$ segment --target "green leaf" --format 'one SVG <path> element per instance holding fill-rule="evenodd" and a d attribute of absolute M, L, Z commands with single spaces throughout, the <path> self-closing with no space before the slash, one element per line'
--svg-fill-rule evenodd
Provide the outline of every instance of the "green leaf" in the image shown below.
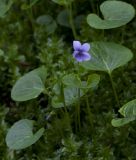
<path fill-rule="evenodd" d="M 100 80 L 100 76 L 97 74 L 92 74 L 90 75 L 89 76 L 87 82 L 87 88 L 95 88 L 98 84 Z"/>
<path fill-rule="evenodd" d="M 56 108 L 60 108 L 64 107 L 64 103 L 62 97 L 56 96 L 55 95 L 52 99 L 52 103 L 51 101 L 53 107 Z"/>
<path fill-rule="evenodd" d="M 54 2 L 60 5 L 62 5 L 66 6 L 70 4 L 73 0 L 51 0 Z"/>
<path fill-rule="evenodd" d="M 80 88 L 81 86 L 81 81 L 77 74 L 72 74 L 74 73 L 66 75 L 62 78 L 62 80 L 63 84 L 68 86 Z"/>
<path fill-rule="evenodd" d="M 28 73 L 31 74 L 36 75 L 40 77 L 43 83 L 45 83 L 45 82 L 47 75 L 47 69 L 43 66 L 40 67 L 35 69 Z"/>
<path fill-rule="evenodd" d="M 69 106 L 77 102 L 78 100 L 78 88 L 69 86 L 68 86 L 64 88 L 64 97 L 66 106 Z M 64 107 L 63 97 L 60 93 L 60 95 L 56 95 L 52 98 L 52 106 L 55 108 L 59 108 Z M 85 91 L 81 89 L 80 90 L 80 97 L 82 97 L 85 93 Z M 58 89 L 57 91 L 57 94 L 59 93 Z"/>
<path fill-rule="evenodd" d="M 39 129 L 34 135 L 32 131 L 33 127 L 33 121 L 31 120 L 25 119 L 21 119 L 23 120 L 20 120 L 13 125 L 9 130 L 7 134 L 6 139 L 7 146 L 11 149 L 16 149 L 14 150 L 23 149 L 30 146 L 36 142 L 43 134 L 44 130 L 44 128 Z"/>
<path fill-rule="evenodd" d="M 130 118 L 117 118 L 112 120 L 111 122 L 112 126 L 117 127 L 119 127 L 129 123 L 130 122 L 135 120 L 136 118 L 134 117 Z"/>
<path fill-rule="evenodd" d="M 43 15 L 39 16 L 36 20 L 37 24 L 44 25 L 49 25 L 53 20 L 53 18 L 49 15 Z"/>
<path fill-rule="evenodd" d="M 69 12 L 66 10 L 61 11 L 58 15 L 57 20 L 57 22 L 61 25 L 67 27 L 71 27 L 69 21 Z"/>
<path fill-rule="evenodd" d="M 2 56 L 3 57 L 4 56 L 4 52 L 1 48 L 0 51 L 0 58 Z"/>
<path fill-rule="evenodd" d="M 7 12 L 11 7 L 13 3 L 13 0 L 7 0 L 9 1 L 5 0 L 0 0 L 0 17 L 3 18 Z"/>
<path fill-rule="evenodd" d="M 66 106 L 69 106 L 77 102 L 78 100 L 78 90 L 80 87 L 80 97 L 81 97 L 86 94 L 86 93 L 90 88 L 94 89 L 98 84 L 100 80 L 100 76 L 96 74 L 93 74 L 89 75 L 87 83 L 86 81 L 81 82 L 80 78 L 75 74 L 71 74 L 64 76 L 62 79 L 63 84 L 65 85 L 63 91 L 64 89 L 64 97 Z M 53 88 L 54 93 L 55 91 L 55 95 L 52 99 L 52 106 L 55 108 L 59 108 L 64 107 L 63 94 L 62 96 L 61 89 L 61 83 L 56 83 Z"/>
<path fill-rule="evenodd" d="M 86 81 L 82 81 L 82 84 L 80 88 L 84 89 L 88 89 L 86 90 L 87 92 L 88 90 L 89 89 L 95 89 L 98 84 L 100 80 L 100 76 L 97 74 L 92 74 L 88 76 L 87 83 Z"/>
<path fill-rule="evenodd" d="M 131 101 L 122 106 L 119 111 L 124 117 L 134 117 L 135 116 L 136 118 L 136 99 L 135 99 Z"/>
<path fill-rule="evenodd" d="M 66 105 L 70 105 L 74 103 L 78 100 L 78 88 L 74 87 L 67 87 L 65 88 L 64 89 L 64 93 Z M 80 91 L 80 97 L 82 97 L 85 93 L 81 88 Z"/>
<path fill-rule="evenodd" d="M 133 55 L 130 49 L 127 48 L 121 45 L 115 43 L 109 42 L 95 42 L 91 44 L 91 55 L 92 57 L 90 61 L 88 61 L 80 63 L 84 68 L 91 70 L 104 71 L 110 73 L 115 69 L 126 64 L 126 63 L 132 59 Z"/>
<path fill-rule="evenodd" d="M 126 24 L 132 20 L 135 15 L 135 10 L 133 6 L 125 2 L 119 1 L 109 1 L 111 0 L 103 2 L 100 6 L 100 9 L 103 15 L 104 19 L 102 19 L 95 14 L 89 14 L 87 17 L 87 23 L 92 27 L 98 29 L 107 29 L 119 27 Z"/>
<path fill-rule="evenodd" d="M 53 20 L 51 24 L 50 22 L 50 24 L 45 27 L 47 28 L 45 28 L 47 33 L 50 34 L 54 33 L 57 27 L 57 24 L 55 20 Z"/>
<path fill-rule="evenodd" d="M 25 101 L 38 97 L 44 90 L 44 85 L 42 81 L 45 77 L 43 77 L 44 75 L 41 75 L 41 74 L 40 69 L 41 68 L 34 70 L 28 73 L 19 79 L 15 84 L 12 89 L 11 94 L 12 99 L 16 101 Z M 44 70 L 42 67 L 41 70 Z M 41 73 L 44 74 L 46 73 Z M 40 74 L 41 76 L 40 78 Z"/>
<path fill-rule="evenodd" d="M 56 21 L 49 15 L 42 15 L 38 17 L 36 21 L 37 23 L 38 24 L 44 27 L 46 32 L 49 34 L 53 33 L 56 29 L 57 27 Z"/>
<path fill-rule="evenodd" d="M 30 8 L 40 0 L 30 0 L 30 3 L 28 4 L 24 3 L 21 7 L 22 10 L 25 10 Z"/>

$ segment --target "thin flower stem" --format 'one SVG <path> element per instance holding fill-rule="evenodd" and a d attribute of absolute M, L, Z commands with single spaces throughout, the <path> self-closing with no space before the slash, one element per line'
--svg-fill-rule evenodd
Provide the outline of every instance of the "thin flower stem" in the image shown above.
<path fill-rule="evenodd" d="M 88 110 L 89 121 L 91 126 L 91 130 L 93 130 L 93 118 L 89 104 L 88 97 L 86 95 L 85 99 L 86 98 L 87 112 Z"/>
<path fill-rule="evenodd" d="M 90 0 L 90 4 L 92 8 L 92 12 L 95 13 L 96 13 L 95 8 L 95 4 L 94 6 L 95 2 L 91 0 Z"/>
<path fill-rule="evenodd" d="M 77 97 L 78 95 L 78 100 L 76 106 L 76 116 L 77 114 L 76 118 L 77 116 L 76 120 L 78 125 L 79 131 L 81 130 L 81 126 L 80 117 L 80 88 L 78 88 L 77 95 L 78 93 Z M 77 70 L 78 74 L 79 75 L 80 75 L 79 70 L 79 62 L 77 66 L 78 68 Z"/>
<path fill-rule="evenodd" d="M 67 109 L 65 100 L 64 87 L 62 83 L 61 85 L 61 90 L 63 98 L 63 103 L 65 112 L 68 122 L 69 128 L 71 129 L 70 117 L 68 112 Z"/>
<path fill-rule="evenodd" d="M 74 23 L 73 18 L 72 5 L 72 3 L 70 3 L 69 6 L 69 20 L 73 34 L 74 38 L 77 39 L 77 35 Z"/>
<path fill-rule="evenodd" d="M 118 106 L 120 106 L 119 98 L 118 97 L 114 83 L 111 73 L 109 71 L 108 75 L 109 74 L 110 79 L 113 91 L 114 95 L 116 101 Z"/>
<path fill-rule="evenodd" d="M 81 126 L 80 117 L 80 88 L 78 88 L 78 98 L 77 111 L 77 117 L 79 129 L 79 132 L 81 130 Z"/>

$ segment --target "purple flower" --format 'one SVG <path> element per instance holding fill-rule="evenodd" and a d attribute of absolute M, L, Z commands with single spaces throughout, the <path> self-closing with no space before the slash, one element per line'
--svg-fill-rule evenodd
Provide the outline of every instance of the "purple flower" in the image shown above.
<path fill-rule="evenodd" d="M 87 61 L 91 59 L 91 56 L 88 52 L 90 48 L 90 44 L 86 43 L 82 44 L 78 41 L 73 41 L 73 47 L 74 49 L 73 56 L 78 62 Z"/>

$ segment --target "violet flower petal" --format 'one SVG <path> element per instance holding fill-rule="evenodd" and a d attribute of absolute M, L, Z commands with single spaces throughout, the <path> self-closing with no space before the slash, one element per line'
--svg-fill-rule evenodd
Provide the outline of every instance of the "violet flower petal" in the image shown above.
<path fill-rule="evenodd" d="M 89 43 L 85 43 L 81 46 L 81 50 L 84 52 L 88 52 L 90 49 L 90 44 Z"/>
<path fill-rule="evenodd" d="M 78 51 L 74 51 L 73 53 L 73 57 L 76 58 L 76 55 L 80 52 Z"/>
<path fill-rule="evenodd" d="M 87 61 L 91 59 L 91 55 L 89 53 L 85 52 L 79 53 L 81 52 L 75 51 L 73 54 L 73 56 L 78 62 Z"/>
<path fill-rule="evenodd" d="M 85 52 L 83 52 L 82 55 L 82 61 L 87 61 L 91 59 L 91 55 L 89 53 Z"/>
<path fill-rule="evenodd" d="M 76 51 L 81 49 L 81 45 L 82 46 L 80 42 L 78 41 L 73 41 L 73 47 L 75 51 L 76 49 Z"/>
<path fill-rule="evenodd" d="M 75 58 L 78 62 L 82 62 L 83 60 L 82 56 L 78 54 L 76 56 L 75 54 Z"/>

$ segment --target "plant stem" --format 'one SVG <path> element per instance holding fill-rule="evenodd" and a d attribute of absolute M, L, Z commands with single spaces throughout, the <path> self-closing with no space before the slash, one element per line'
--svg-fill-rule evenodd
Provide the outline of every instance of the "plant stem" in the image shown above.
<path fill-rule="evenodd" d="M 115 98 L 118 106 L 120 106 L 119 100 L 116 90 L 112 76 L 110 72 L 108 73 L 110 78 L 110 79 L 113 91 L 114 95 Z"/>
<path fill-rule="evenodd" d="M 65 99 L 64 88 L 63 84 L 61 84 L 61 90 L 63 98 L 63 103 L 65 112 L 68 122 L 69 127 L 71 130 L 71 126 L 69 114 L 67 110 Z"/>
<path fill-rule="evenodd" d="M 80 115 L 80 88 L 78 88 L 78 96 L 77 109 L 77 118 L 79 130 L 80 132 L 81 128 Z"/>
<path fill-rule="evenodd" d="M 90 0 L 90 4 L 92 8 L 92 12 L 95 13 L 96 13 L 95 8 L 95 4 L 94 6 L 95 2 L 91 0 Z"/>
<path fill-rule="evenodd" d="M 70 3 L 69 6 L 69 19 L 71 27 L 73 34 L 74 38 L 77 39 L 77 35 L 74 23 L 73 18 L 72 5 L 72 3 Z"/>
<path fill-rule="evenodd" d="M 86 95 L 86 102 L 88 114 L 89 117 L 89 121 L 91 126 L 91 130 L 93 130 L 93 119 L 91 111 L 89 104 L 88 97 Z"/>

